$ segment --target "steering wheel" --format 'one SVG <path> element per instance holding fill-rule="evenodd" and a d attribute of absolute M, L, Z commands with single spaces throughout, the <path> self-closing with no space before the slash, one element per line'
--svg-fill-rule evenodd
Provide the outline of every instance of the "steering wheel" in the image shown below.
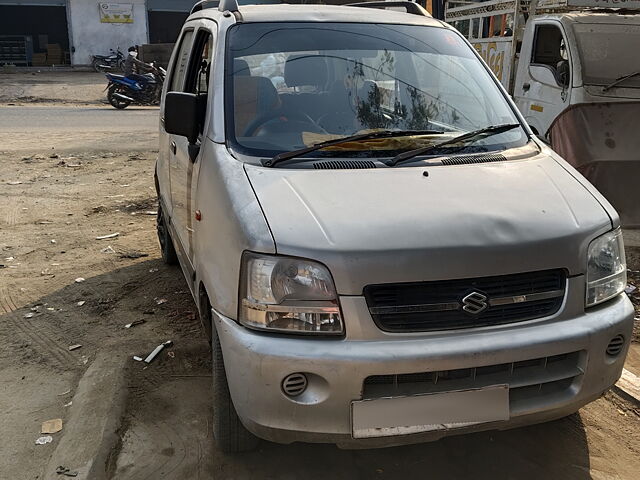
<path fill-rule="evenodd" d="M 291 120 L 313 125 L 316 129 L 320 127 L 306 114 L 299 112 L 287 112 L 280 110 L 272 110 L 259 115 L 252 121 L 248 125 L 243 132 L 243 136 L 247 137 L 250 136 L 255 136 L 256 132 L 263 126 L 269 122 L 279 118 L 282 117 L 285 119 L 279 121 L 285 122 Z"/>

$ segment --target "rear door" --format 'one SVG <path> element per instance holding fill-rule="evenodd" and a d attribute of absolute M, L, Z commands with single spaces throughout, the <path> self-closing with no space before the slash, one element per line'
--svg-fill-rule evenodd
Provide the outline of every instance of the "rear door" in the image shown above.
<path fill-rule="evenodd" d="M 215 23 L 204 19 L 193 22 L 194 28 L 188 54 L 188 61 L 182 84 L 176 86 L 180 91 L 197 94 L 201 108 L 202 115 L 199 121 L 200 134 L 196 144 L 190 146 L 186 137 L 172 135 L 170 149 L 172 157 L 171 168 L 171 194 L 176 234 L 181 247 L 176 251 L 181 258 L 186 278 L 192 279 L 193 275 L 193 241 L 195 210 L 192 200 L 197 181 L 200 164 L 199 148 L 204 136 L 206 111 L 215 43 Z"/>

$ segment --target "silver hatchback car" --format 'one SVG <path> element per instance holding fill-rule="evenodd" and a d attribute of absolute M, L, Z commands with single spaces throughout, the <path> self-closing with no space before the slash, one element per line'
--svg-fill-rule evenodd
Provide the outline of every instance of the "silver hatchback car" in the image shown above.
<path fill-rule="evenodd" d="M 155 179 L 160 202 L 158 230 L 163 257 L 169 264 L 178 261 L 196 302 L 213 351 L 214 435 L 222 451 L 239 451 L 254 447 L 258 437 L 277 442 L 326 442 L 346 446 L 375 447 L 425 441 L 476 430 L 505 429 L 566 416 L 603 394 L 620 376 L 632 332 L 633 308 L 624 294 L 626 267 L 618 214 L 588 182 L 532 134 L 519 112 L 476 52 L 457 31 L 409 3 L 412 14 L 354 6 L 283 5 L 237 6 L 234 0 L 223 0 L 217 9 L 199 3 L 184 25 L 172 56 L 161 106 L 160 146 Z"/>

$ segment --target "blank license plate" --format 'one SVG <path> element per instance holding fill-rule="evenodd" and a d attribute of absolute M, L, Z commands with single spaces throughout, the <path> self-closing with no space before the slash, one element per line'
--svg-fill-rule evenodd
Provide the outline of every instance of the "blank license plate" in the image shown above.
<path fill-rule="evenodd" d="M 399 397 L 382 398 L 352 402 L 352 426 L 354 438 L 364 438 L 403 435 L 429 431 L 459 428 L 471 425 L 496 421 L 505 421 L 509 419 L 509 397 L 507 385 L 497 385 L 478 389 Z"/>

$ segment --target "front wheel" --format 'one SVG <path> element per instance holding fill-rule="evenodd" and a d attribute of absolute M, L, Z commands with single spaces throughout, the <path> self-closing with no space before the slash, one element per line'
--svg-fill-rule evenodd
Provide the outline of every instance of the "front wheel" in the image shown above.
<path fill-rule="evenodd" d="M 123 109 L 130 105 L 130 101 L 118 97 L 116 94 L 120 94 L 125 95 L 127 91 L 122 87 L 118 85 L 111 85 L 108 90 L 107 98 L 109 102 L 114 108 L 119 109 Z"/>
<path fill-rule="evenodd" d="M 213 430 L 216 443 L 221 452 L 234 453 L 253 450 L 259 445 L 259 439 L 246 429 L 241 422 L 234 407 L 229 390 L 220 342 L 214 325 L 212 325 L 212 353 L 213 403 Z"/>

